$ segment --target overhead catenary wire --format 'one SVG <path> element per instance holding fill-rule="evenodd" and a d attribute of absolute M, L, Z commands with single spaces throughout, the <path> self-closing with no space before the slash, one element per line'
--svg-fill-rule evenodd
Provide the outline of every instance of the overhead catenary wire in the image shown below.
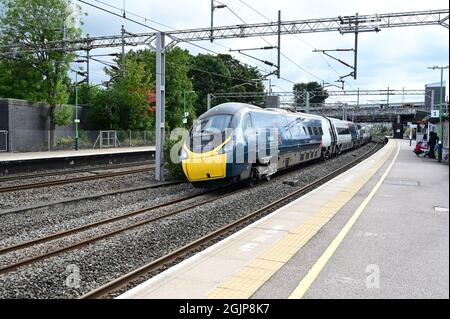
<path fill-rule="evenodd" d="M 125 14 L 128 15 L 133 16 L 137 18 L 139 18 L 145 21 L 146 23 L 147 21 L 161 26 L 162 26 L 172 30 L 176 30 L 175 29 L 163 23 L 157 21 L 137 14 L 129 11 L 125 10 L 125 8 L 120 8 L 116 6 L 112 5 L 100 0 L 92 0 L 99 3 L 116 10 L 121 11 Z"/>
<path fill-rule="evenodd" d="M 280 51 L 281 56 L 282 56 L 287 60 L 293 64 L 295 66 L 312 77 L 319 80 L 320 81 L 325 81 L 319 77 L 297 63 L 292 60 L 294 59 L 292 59 L 284 53 Z M 227 5 L 227 8 L 241 21 L 245 24 L 247 24 L 248 23 L 244 20 L 229 7 L 229 5 Z M 263 37 L 261 36 L 260 38 L 264 41 L 271 46 L 273 46 L 273 44 L 269 41 Z M 246 5 L 249 7 L 250 7 L 250 5 Z"/>
<path fill-rule="evenodd" d="M 158 32 L 162 32 L 162 31 L 142 23 L 133 19 L 128 18 L 116 13 L 101 7 L 94 5 L 83 0 L 77 0 L 87 5 L 93 6 L 93 7 L 114 15 L 121 18 L 140 25 Z M 97 0 L 93 0 L 95 1 L 106 5 L 111 8 L 125 12 L 127 14 L 135 16 L 157 24 L 162 25 L 170 29 L 175 30 L 175 29 L 167 25 L 163 24 L 160 23 L 154 20 L 146 18 L 128 11 L 121 9 L 112 5 L 107 4 L 102 1 Z M 212 50 L 204 47 L 195 43 L 194 43 L 187 41 L 182 41 L 190 45 L 194 46 L 198 48 L 206 51 L 213 54 L 217 55 L 222 54 Z M 263 71 L 266 72 L 266 70 Z"/>
<path fill-rule="evenodd" d="M 97 0 L 93 0 L 111 8 L 120 11 L 128 15 L 136 17 L 143 20 L 145 23 L 148 22 L 162 26 L 170 30 L 174 31 L 177 29 L 168 25 L 146 17 L 140 15 L 126 10 L 110 4 L 106 3 L 103 1 Z M 213 43 L 213 45 L 222 47 L 227 49 L 231 49 L 231 48 L 218 43 Z M 270 71 L 265 70 L 261 70 L 267 73 Z M 250 60 L 248 59 L 244 59 L 248 61 Z M 257 67 L 260 68 L 260 66 Z"/>
<path fill-rule="evenodd" d="M 129 21 L 145 27 L 153 30 L 158 32 L 162 32 L 162 31 L 147 25 L 135 20 L 111 11 L 92 4 L 86 1 L 82 0 L 77 0 L 80 2 L 93 7 L 114 15 Z M 217 76 L 226 77 L 232 79 L 239 80 L 245 82 L 252 83 L 252 82 L 246 79 L 239 78 L 235 77 L 232 77 L 216 73 L 208 71 L 202 70 L 197 69 L 197 71 Z M 195 43 L 193 43 L 189 41 L 183 41 L 183 42 L 201 49 L 213 54 L 217 55 L 221 54 L 220 53 L 204 47 Z M 93 0 L 101 3 L 103 3 L 102 2 L 98 0 Z M 122 9 L 115 7 L 116 9 L 121 10 L 123 10 Z M 123 11 L 125 12 L 130 14 L 130 12 L 128 11 Z M 174 40 L 178 40 L 175 37 Z"/>
<path fill-rule="evenodd" d="M 242 0 L 237 0 L 241 3 L 253 11 L 257 14 L 265 19 L 269 22 L 272 22 L 272 20 L 249 4 Z M 315 50 L 317 49 L 317 48 L 303 39 L 301 39 L 298 35 L 294 34 L 293 35 L 295 38 L 309 47 Z M 328 66 L 328 67 L 336 73 L 339 78 L 341 76 L 333 66 L 321 55 L 320 56 Z M 318 78 L 315 76 L 314 76 L 314 77 Z"/>
<path fill-rule="evenodd" d="M 269 21 L 267 22 L 272 22 L 272 20 L 253 7 L 242 0 L 238 0 L 239 2 L 243 4 L 247 7 L 249 8 L 260 16 L 267 20 Z M 309 47 L 317 51 L 316 47 L 311 44 L 298 36 L 299 35 L 293 34 L 294 38 L 295 38 Z M 319 55 L 326 64 L 327 64 L 329 68 L 335 72 L 339 79 L 341 75 L 326 59 L 323 55 Z M 340 98 L 336 97 L 333 97 L 339 102 L 340 102 Z M 353 88 L 351 84 L 348 86 L 352 89 Z M 317 79 L 319 78 L 314 75 L 313 76 Z M 320 79 L 318 80 L 320 80 L 324 83 L 326 82 Z M 293 61 L 290 62 L 295 64 L 297 64 Z M 289 60 L 289 58 L 285 56 L 284 57 Z M 303 68 L 299 65 L 296 65 L 301 68 Z"/>

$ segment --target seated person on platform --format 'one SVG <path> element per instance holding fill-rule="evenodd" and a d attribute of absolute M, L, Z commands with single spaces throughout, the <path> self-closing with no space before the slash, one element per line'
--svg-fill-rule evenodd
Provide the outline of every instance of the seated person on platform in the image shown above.
<path fill-rule="evenodd" d="M 428 143 L 425 141 L 421 141 L 423 142 L 418 142 L 414 151 L 414 153 L 418 156 L 428 151 Z"/>

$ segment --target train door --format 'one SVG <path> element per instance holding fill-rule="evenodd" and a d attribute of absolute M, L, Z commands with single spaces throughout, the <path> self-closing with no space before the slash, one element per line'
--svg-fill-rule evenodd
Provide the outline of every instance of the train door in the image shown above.
<path fill-rule="evenodd" d="M 337 152 L 337 135 L 333 122 L 328 118 L 326 118 L 329 124 L 328 128 L 331 136 L 331 140 L 330 155 L 331 156 L 335 155 Z"/>

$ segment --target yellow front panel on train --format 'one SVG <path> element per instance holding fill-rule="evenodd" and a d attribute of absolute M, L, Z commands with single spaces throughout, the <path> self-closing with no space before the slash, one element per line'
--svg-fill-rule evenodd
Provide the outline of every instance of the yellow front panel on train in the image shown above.
<path fill-rule="evenodd" d="M 227 154 L 222 154 L 212 155 L 206 156 L 201 154 L 197 154 L 191 153 L 188 160 L 183 160 L 183 169 L 185 174 L 188 178 L 190 182 L 211 180 L 215 179 L 226 178 L 226 174 Z"/>

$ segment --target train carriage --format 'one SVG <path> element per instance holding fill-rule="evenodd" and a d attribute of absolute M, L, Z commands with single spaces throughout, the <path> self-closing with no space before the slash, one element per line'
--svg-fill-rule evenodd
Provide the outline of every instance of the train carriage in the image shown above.
<path fill-rule="evenodd" d="M 314 160 L 329 158 L 358 145 L 358 132 L 357 127 L 354 123 L 308 114 L 290 112 L 278 109 L 263 109 L 252 105 L 237 103 L 225 103 L 210 110 L 201 116 L 196 122 L 190 132 L 181 152 L 181 160 L 184 173 L 190 182 L 199 185 L 211 182 L 233 183 L 243 181 L 252 182 L 256 180 L 268 179 L 277 172 L 295 165 Z"/>

